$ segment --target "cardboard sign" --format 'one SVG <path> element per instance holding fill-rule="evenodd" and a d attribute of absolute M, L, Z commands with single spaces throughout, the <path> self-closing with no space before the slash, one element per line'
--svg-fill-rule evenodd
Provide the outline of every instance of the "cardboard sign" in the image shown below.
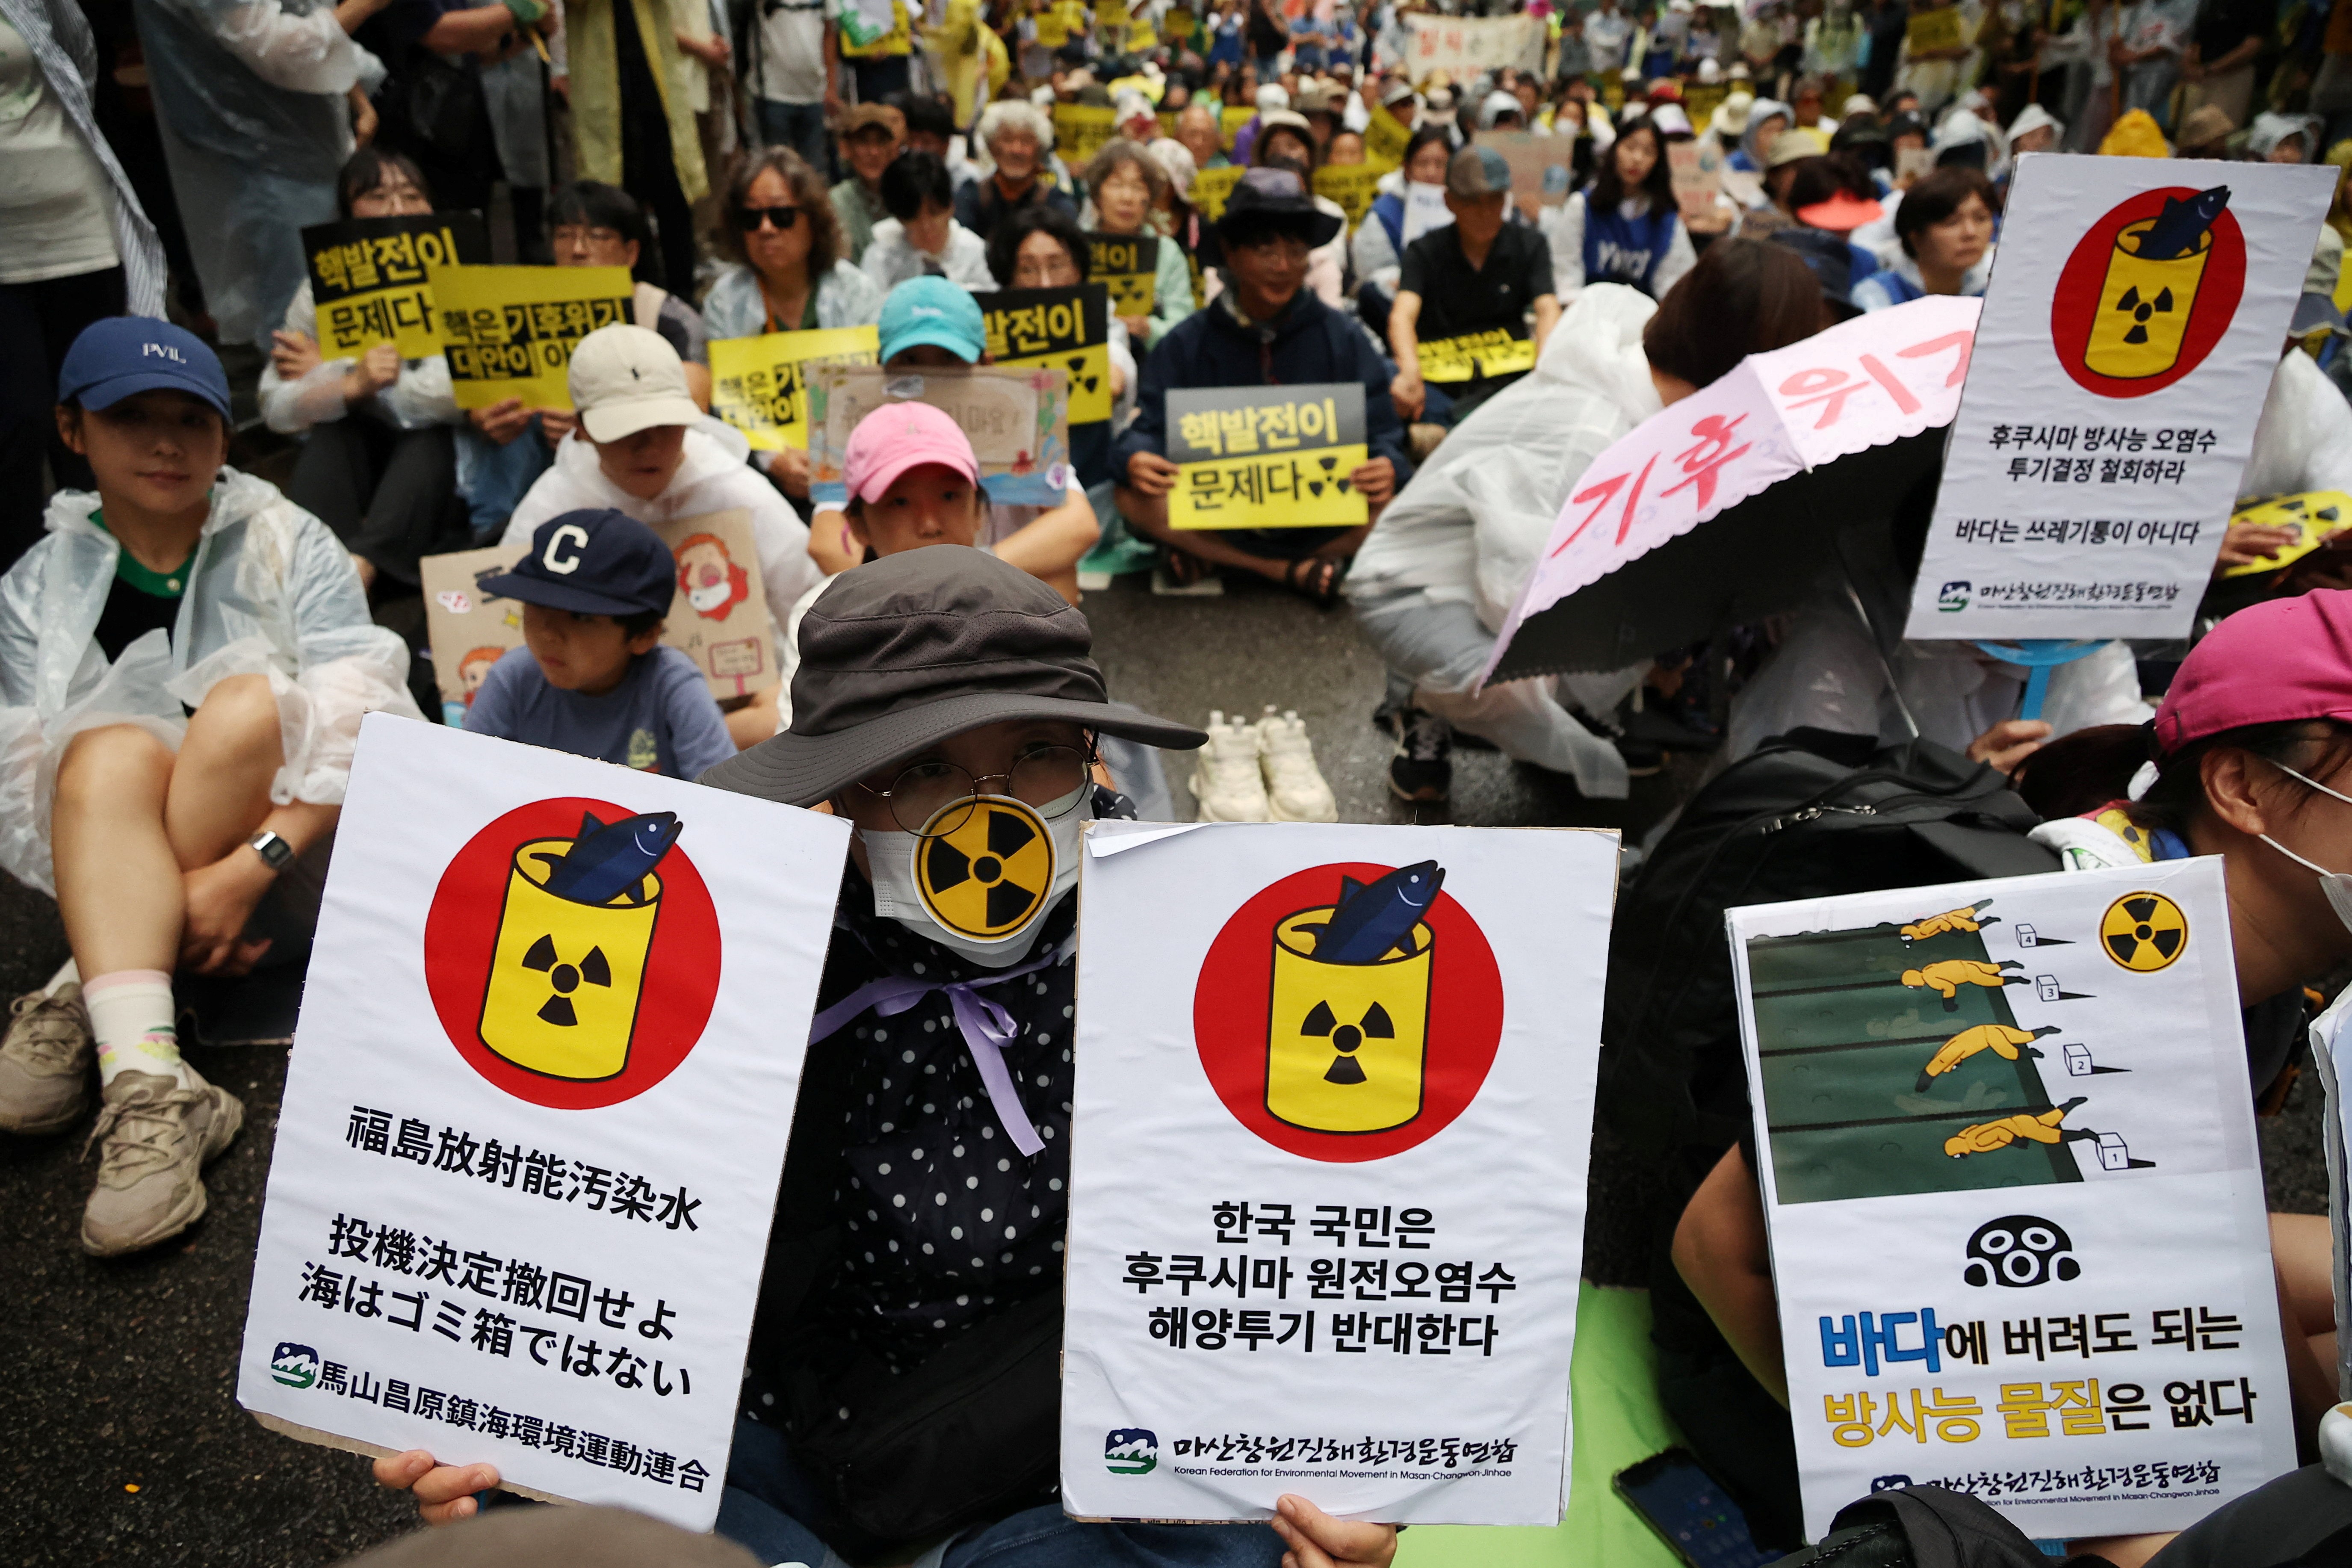
<path fill-rule="evenodd" d="M 1088 279 L 1108 289 L 1111 313 L 1121 316 L 1149 316 L 1154 309 L 1160 237 L 1150 235 L 1114 235 L 1090 232 L 1087 237 L 1089 248 Z"/>
<path fill-rule="evenodd" d="M 2226 578 L 2257 575 L 2277 571 L 2314 552 L 2352 525 L 2352 496 L 2340 491 L 2316 491 L 2273 497 L 2241 507 L 2231 521 L 2294 530 L 2295 540 L 2269 554 L 2223 570 Z"/>
<path fill-rule="evenodd" d="M 1667 145 L 1672 185 L 1681 216 L 1687 225 L 1692 219 L 1713 212 L 1724 174 L 1724 155 L 1720 148 L 1704 139 L 1679 139 Z"/>
<path fill-rule="evenodd" d="M 490 254 L 486 230 L 478 214 L 459 212 L 425 216 L 348 220 L 304 228 L 301 237 L 316 314 L 316 336 L 323 359 L 354 358 L 379 343 L 394 343 L 404 359 L 422 358 L 439 352 L 442 346 L 427 271 L 431 267 L 488 262 Z"/>
<path fill-rule="evenodd" d="M 1068 421 L 1075 426 L 1108 420 L 1112 407 L 1108 353 L 1108 301 L 1107 289 L 1099 283 L 1062 289 L 1003 290 L 981 298 L 990 357 L 996 365 L 1061 369 L 1069 378 Z"/>
<path fill-rule="evenodd" d="M 2325 166 L 2031 155 L 2020 160 L 1970 374 L 1955 425 L 1905 635 L 1916 638 L 2187 637 L 2221 540 L 2335 175 Z"/>
<path fill-rule="evenodd" d="M 1082 171 L 1099 149 L 1116 134 L 1116 110 L 1111 108 L 1057 102 L 1052 112 L 1056 151 L 1066 165 L 1075 172 Z"/>
<path fill-rule="evenodd" d="M 1899 184 L 1907 188 L 1907 184 L 1932 172 L 1936 165 L 1936 153 L 1927 147 L 1904 147 L 1895 150 L 1895 174 Z"/>
<path fill-rule="evenodd" d="M 1263 1521 L 1284 1491 L 1356 1519 L 1551 1526 L 1561 1517 L 1571 1432 L 1568 1397 L 1600 1008 L 1618 839 L 1608 832 L 1296 826 L 1177 827 L 1089 824 L 1083 886 L 1061 1450 L 1064 1508 L 1077 1517 Z M 1413 874 L 1443 882 L 1423 910 L 1398 891 Z"/>
<path fill-rule="evenodd" d="M 893 403 L 923 402 L 949 413 L 971 441 L 990 500 L 994 504 L 1058 506 L 1067 500 L 1071 481 L 1068 428 L 1068 373 L 1062 369 L 982 366 L 914 371 L 828 365 L 813 374 L 811 387 L 810 489 L 814 502 L 840 505 L 849 500 L 842 468 L 850 437 L 866 416 Z"/>
<path fill-rule="evenodd" d="M 761 1270 L 849 826 L 839 818 L 379 713 L 362 723 L 276 1132 L 237 1380 L 238 1403 L 288 1435 L 376 1456 L 425 1447 L 447 1464 L 494 1463 L 507 1484 L 535 1496 L 629 1507 L 692 1530 L 709 1530 L 718 1510 Z"/>
<path fill-rule="evenodd" d="M 649 525 L 678 559 L 678 588 L 665 625 L 661 642 L 692 657 L 718 700 L 751 694 L 780 683 L 773 625 L 758 564 L 756 540 L 749 511 L 737 509 Z M 524 641 L 520 602 L 483 592 L 480 578 L 507 571 L 528 552 L 528 544 L 500 545 L 425 557 L 420 562 L 428 633 L 445 724 L 459 727 L 491 665 Z"/>
<path fill-rule="evenodd" d="M 634 321 L 634 282 L 624 268 L 569 268 L 518 266 L 460 266 L 428 269 L 456 401 L 460 409 L 484 408 L 518 396 L 528 408 L 571 409 L 567 377 L 570 356 L 580 339 L 600 327 Z"/>
<path fill-rule="evenodd" d="M 1916 57 L 1930 51 L 1965 48 L 1962 12 L 1957 4 L 1912 14 L 1906 24 L 1906 43 L 1910 54 Z"/>
<path fill-rule="evenodd" d="M 1412 135 L 1412 130 L 1381 104 L 1373 101 L 1368 108 L 1370 121 L 1363 134 L 1368 163 L 1384 171 L 1401 165 Z"/>
<path fill-rule="evenodd" d="M 1220 218 L 1224 206 L 1246 169 L 1239 164 L 1202 171 L 1196 174 L 1192 190 L 1191 202 L 1204 222 L 1213 224 Z"/>
<path fill-rule="evenodd" d="M 1238 132 L 1255 120 L 1257 111 L 1253 105 L 1224 105 L 1220 112 L 1221 144 L 1229 151 L 1234 147 Z"/>
<path fill-rule="evenodd" d="M 777 332 L 747 338 L 714 340 L 708 344 L 712 381 L 712 411 L 745 435 L 754 450 L 805 449 L 809 444 L 805 380 L 810 370 L 819 364 L 873 364 L 878 357 L 878 329 L 870 324 L 848 328 Z"/>
<path fill-rule="evenodd" d="M 1181 467 L 1177 486 L 1169 498 L 1170 526 L 1181 529 L 1264 528 L 1358 525 L 1368 521 L 1368 506 L 1350 478 L 1368 459 L 1362 385 L 1350 383 L 1174 390 L 1167 393 L 1167 457 Z"/>
<path fill-rule="evenodd" d="M 1835 1511 L 1894 1477 L 1975 1494 L 2036 1539 L 2178 1530 L 2294 1466 L 2294 1445 L 2221 861 L 2211 858 L 1731 910 L 1729 919 L 1808 1535 L 1820 1539 Z"/>
<path fill-rule="evenodd" d="M 1429 14 L 1400 14 L 1395 19 L 1405 26 L 1407 39 L 1402 67 L 1418 85 L 1443 70 L 1457 82 L 1466 82 L 1484 73 L 1507 67 L 1541 72 L 1548 35 L 1543 21 L 1526 16 L 1478 18 Z"/>
<path fill-rule="evenodd" d="M 1480 132 L 1477 145 L 1494 148 L 1511 169 L 1511 195 L 1513 202 L 1531 219 L 1544 207 L 1561 205 L 1567 199 L 1571 180 L 1570 167 L 1576 139 L 1573 135 L 1529 132 Z"/>
<path fill-rule="evenodd" d="M 1537 360 L 1533 340 L 1511 329 L 1499 328 L 1456 337 L 1424 341 L 1418 345 L 1422 375 L 1426 382 L 1440 384 L 1455 384 L 1532 371 Z"/>
<path fill-rule="evenodd" d="M 1313 193 L 1337 204 L 1345 214 L 1350 235 L 1370 212 L 1378 194 L 1378 183 L 1384 171 L 1369 163 L 1351 165 L 1326 165 L 1314 171 L 1312 181 Z"/>

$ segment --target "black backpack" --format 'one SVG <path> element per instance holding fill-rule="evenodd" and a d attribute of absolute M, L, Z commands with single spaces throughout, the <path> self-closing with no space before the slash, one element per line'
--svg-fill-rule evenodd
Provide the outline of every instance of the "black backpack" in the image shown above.
<path fill-rule="evenodd" d="M 2025 837 L 2041 820 L 1998 772 L 1926 741 L 1881 749 L 1873 739 L 1802 728 L 1773 740 L 1727 769 L 1695 796 L 1631 883 L 1613 921 L 1606 989 L 1599 1087 L 1600 1117 L 1625 1142 L 1654 1162 L 1693 1144 L 1718 1155 L 1742 1134 L 1750 1118 L 1724 913 L 1733 907 L 2058 869 L 2058 856 Z"/>

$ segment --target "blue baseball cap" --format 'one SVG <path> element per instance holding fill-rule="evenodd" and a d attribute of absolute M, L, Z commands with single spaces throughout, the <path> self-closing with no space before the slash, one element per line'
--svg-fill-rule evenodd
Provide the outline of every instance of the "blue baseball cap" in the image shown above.
<path fill-rule="evenodd" d="M 577 613 L 622 616 L 670 610 L 677 589 L 676 561 L 668 546 L 649 528 L 614 509 L 568 511 L 547 521 L 534 531 L 529 552 L 508 571 L 478 579 L 478 592 Z"/>
<path fill-rule="evenodd" d="M 215 352 L 194 334 L 167 321 L 141 316 L 117 316 L 98 320 L 80 332 L 66 356 L 59 374 L 58 399 L 95 410 L 106 409 L 127 396 L 152 390 L 177 390 L 199 398 L 233 423 L 230 390 L 226 374 Z"/>
<path fill-rule="evenodd" d="M 884 363 L 908 349 L 927 343 L 944 348 L 969 363 L 978 363 L 985 353 L 986 337 L 982 312 L 971 291 L 943 278 L 927 277 L 908 279 L 891 289 L 885 300 L 878 321 L 879 353 Z"/>

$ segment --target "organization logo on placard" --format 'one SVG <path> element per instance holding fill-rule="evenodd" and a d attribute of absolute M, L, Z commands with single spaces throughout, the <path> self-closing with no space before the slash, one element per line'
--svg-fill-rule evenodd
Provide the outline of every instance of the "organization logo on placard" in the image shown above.
<path fill-rule="evenodd" d="M 473 836 L 443 871 L 427 916 L 423 946 L 425 977 L 438 1018 L 457 1050 L 481 1077 L 518 1099 L 555 1109 L 592 1109 L 625 1101 L 660 1083 L 687 1058 L 708 1022 L 719 984 L 721 948 L 718 919 L 708 889 L 680 841 L 688 826 L 667 812 L 635 815 L 609 802 L 571 797 L 535 802 L 502 815 Z"/>
<path fill-rule="evenodd" d="M 1427 860 L 1406 868 L 1335 863 L 1292 874 L 1258 891 L 1224 923 L 1202 966 L 1193 998 L 1196 1044 L 1205 1071 L 1223 1103 L 1247 1129 L 1280 1149 L 1321 1162 L 1353 1163 L 1385 1158 L 1426 1142 L 1459 1116 L 1480 1090 L 1499 1046 L 1503 1011 L 1499 969 L 1486 938 L 1466 909 L 1442 889 L 1444 868 Z"/>
<path fill-rule="evenodd" d="M 2012 1214 L 1987 1222 L 1972 1234 L 1967 1245 L 1963 1279 L 1969 1285 L 1979 1288 L 1993 1284 L 2016 1288 L 2029 1288 L 2053 1281 L 2071 1281 L 2082 1274 L 2081 1265 L 2073 1254 L 2073 1242 L 2064 1229 L 2053 1221 L 2036 1215 Z"/>
<path fill-rule="evenodd" d="M 2052 301 L 2052 339 L 2056 356 L 2072 379 L 2088 391 L 2107 398 L 2137 398 L 2162 390 L 2194 371 L 2218 344 L 2234 318 L 2246 276 L 2246 246 L 2225 185 L 2200 191 L 2176 186 L 2147 191 L 2126 199 L 2091 224 L 2063 266 Z"/>
<path fill-rule="evenodd" d="M 2115 900 L 2103 916 L 2100 929 L 2101 942 L 2111 958 L 2121 966 L 2135 973 L 2153 973 L 2169 966 L 2187 949 L 2189 931 L 2185 914 L 2174 901 L 2158 893 L 2139 890 Z"/>
<path fill-rule="evenodd" d="M 1146 1475 L 1157 1468 L 1158 1445 L 1155 1432 L 1141 1428 L 1110 1429 L 1106 1437 L 1104 1455 L 1106 1468 L 1110 1473 L 1121 1475 Z"/>
<path fill-rule="evenodd" d="M 280 1342 L 276 1345 L 270 1365 L 271 1376 L 276 1383 L 290 1388 L 305 1389 L 316 1384 L 320 1366 L 319 1354 L 311 1346 L 288 1342 Z"/>

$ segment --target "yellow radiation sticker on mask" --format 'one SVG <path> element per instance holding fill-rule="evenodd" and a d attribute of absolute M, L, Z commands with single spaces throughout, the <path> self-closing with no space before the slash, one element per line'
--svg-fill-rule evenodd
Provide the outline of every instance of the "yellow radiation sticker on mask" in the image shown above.
<path fill-rule="evenodd" d="M 2168 967 L 2186 949 L 2189 935 L 2188 921 L 2178 905 L 2161 894 L 2143 891 L 2126 895 L 2109 907 L 2101 922 L 2101 942 L 2116 963 L 2136 973 L 2152 973 Z"/>
<path fill-rule="evenodd" d="M 1014 936 L 1043 910 L 1052 889 L 1055 868 L 1051 837 L 1045 822 L 1032 807 L 1007 796 L 949 805 L 933 822 L 964 812 L 964 819 L 950 831 L 922 837 L 915 852 L 915 882 L 924 908 L 941 926 L 968 940 L 994 941 Z"/>

